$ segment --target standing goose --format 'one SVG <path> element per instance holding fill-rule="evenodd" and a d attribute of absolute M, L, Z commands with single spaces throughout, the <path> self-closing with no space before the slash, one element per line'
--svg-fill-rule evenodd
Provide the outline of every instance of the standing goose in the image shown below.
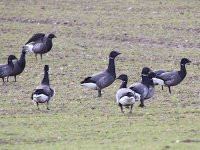
<path fill-rule="evenodd" d="M 22 48 L 22 53 L 20 59 L 18 60 L 14 55 L 10 55 L 12 56 L 12 61 L 14 65 L 14 68 L 12 73 L 7 77 L 7 82 L 9 77 L 10 76 L 14 76 L 15 80 L 16 83 L 16 76 L 22 73 L 24 70 L 26 63 L 25 56 L 27 51 L 24 46 L 23 48 Z"/>
<path fill-rule="evenodd" d="M 33 35 L 28 41 L 25 45 L 29 51 L 35 53 L 36 60 L 37 58 L 37 54 L 40 54 L 41 58 L 42 61 L 42 54 L 44 54 L 50 51 L 53 45 L 52 40 L 54 38 L 55 38 L 57 37 L 53 34 L 49 34 L 45 35 L 44 33 L 37 33 Z"/>
<path fill-rule="evenodd" d="M 0 78 L 2 78 L 4 84 L 4 78 L 9 76 L 13 71 L 14 67 L 14 65 L 12 61 L 13 56 L 11 54 L 8 58 L 8 64 L 0 64 Z"/>
<path fill-rule="evenodd" d="M 116 51 L 111 51 L 111 52 L 109 56 L 109 61 L 108 68 L 104 71 L 99 73 L 92 76 L 90 76 L 86 78 L 81 82 L 81 86 L 83 86 L 87 87 L 91 89 L 98 90 L 98 97 L 101 97 L 101 90 L 106 87 L 110 85 L 114 82 L 116 77 L 115 66 L 115 61 L 114 61 L 115 59 L 120 53 Z"/>
<path fill-rule="evenodd" d="M 129 107 L 130 105 L 130 113 L 132 113 L 133 103 L 134 105 L 135 101 L 140 99 L 139 94 L 136 94 L 135 92 L 128 88 L 127 87 L 128 78 L 127 75 L 123 74 L 122 74 L 117 78 L 115 79 L 119 79 L 122 80 L 122 83 L 119 89 L 116 94 L 116 101 L 120 108 L 121 108 L 121 112 L 124 113 L 123 108 L 123 106 Z"/>
<path fill-rule="evenodd" d="M 190 64 L 191 61 L 190 60 L 186 58 L 182 58 L 180 64 L 180 70 L 178 71 L 174 71 L 163 73 L 155 78 L 152 79 L 157 82 L 159 84 L 163 86 L 167 86 L 169 90 L 170 95 L 171 94 L 171 90 L 170 88 L 171 86 L 175 86 L 179 84 L 184 79 L 186 75 L 187 74 L 185 65 L 188 64 Z"/>
<path fill-rule="evenodd" d="M 44 67 L 44 77 L 41 83 L 33 92 L 31 98 L 34 102 L 36 102 L 38 108 L 39 110 L 39 103 L 43 103 L 47 102 L 47 108 L 49 111 L 49 103 L 50 99 L 54 96 L 55 92 L 54 90 L 50 88 L 49 76 L 48 71 L 49 71 L 49 67 L 50 66 L 46 65 Z"/>
<path fill-rule="evenodd" d="M 140 95 L 140 103 L 139 107 L 144 107 L 144 100 L 151 98 L 153 95 L 155 90 L 153 80 L 152 78 L 156 76 L 156 74 L 152 72 L 151 71 L 150 73 L 151 69 L 147 67 L 144 67 L 142 70 L 142 79 L 141 83 L 136 83 L 130 86 L 129 88 L 132 90 L 136 93 Z"/>

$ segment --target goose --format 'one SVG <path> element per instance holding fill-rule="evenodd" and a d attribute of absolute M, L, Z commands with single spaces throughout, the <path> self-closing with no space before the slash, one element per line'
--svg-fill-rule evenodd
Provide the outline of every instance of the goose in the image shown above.
<path fill-rule="evenodd" d="M 22 50 L 21 56 L 19 60 L 13 55 L 9 55 L 13 57 L 11 58 L 14 65 L 14 68 L 12 73 L 7 77 L 7 82 L 9 77 L 10 76 L 14 76 L 14 77 L 16 83 L 16 76 L 22 73 L 24 70 L 26 64 L 26 60 L 25 59 L 26 53 L 27 51 L 25 47 L 23 47 Z"/>
<path fill-rule="evenodd" d="M 111 51 L 109 57 L 109 61 L 108 68 L 106 70 L 92 76 L 90 76 L 86 78 L 82 81 L 81 82 L 81 86 L 83 86 L 94 90 L 98 90 L 98 97 L 101 97 L 101 90 L 106 87 L 110 85 L 114 82 L 116 77 L 115 66 L 115 61 L 114 61 L 117 56 L 121 54 L 120 52 L 115 51 Z"/>
<path fill-rule="evenodd" d="M 160 75 L 159 75 L 155 78 L 153 78 L 154 82 L 156 81 L 159 85 L 166 86 L 168 87 L 169 91 L 170 95 L 171 93 L 171 88 L 169 87 L 174 86 L 175 86 L 182 82 L 184 78 L 185 78 L 187 73 L 185 65 L 188 64 L 192 63 L 191 62 L 190 60 L 186 58 L 182 58 L 180 62 L 180 70 L 178 71 L 174 71 L 163 73 Z"/>
<path fill-rule="evenodd" d="M 0 64 L 0 78 L 2 78 L 4 84 L 4 78 L 9 76 L 13 71 L 14 67 L 14 65 L 12 61 L 13 56 L 11 54 L 8 58 L 8 64 Z"/>
<path fill-rule="evenodd" d="M 47 110 L 49 110 L 49 102 L 51 98 L 55 95 L 55 91 L 50 87 L 49 76 L 48 71 L 49 73 L 49 67 L 50 66 L 46 65 L 44 67 L 44 75 L 43 79 L 41 83 L 33 92 L 31 96 L 31 98 L 35 103 L 36 101 L 36 103 L 39 110 L 39 103 L 43 103 L 47 102 Z"/>
<path fill-rule="evenodd" d="M 131 90 L 140 95 L 140 103 L 139 107 L 143 107 L 145 106 L 144 104 L 144 100 L 148 99 L 152 97 L 155 91 L 153 80 L 152 78 L 156 76 L 157 75 L 153 72 L 150 71 L 152 70 L 148 67 L 144 67 L 142 70 L 142 81 L 139 83 L 135 83 L 128 87 L 131 89 Z"/>
<path fill-rule="evenodd" d="M 116 101 L 118 105 L 121 109 L 121 112 L 124 113 L 123 108 L 123 106 L 129 107 L 130 105 L 130 113 L 132 113 L 132 109 L 135 102 L 136 101 L 140 99 L 140 95 L 135 93 L 135 92 L 128 88 L 127 89 L 128 76 L 126 74 L 122 74 L 117 78 L 115 79 L 119 79 L 122 80 L 122 83 L 119 89 L 116 94 Z"/>
<path fill-rule="evenodd" d="M 41 58 L 42 61 L 42 55 L 50 51 L 53 45 L 52 40 L 54 38 L 55 38 L 57 37 L 53 34 L 52 33 L 50 34 L 45 35 L 44 33 L 37 33 L 33 35 L 28 41 L 25 45 L 29 51 L 35 53 L 36 61 L 37 59 L 37 54 L 40 54 Z"/>

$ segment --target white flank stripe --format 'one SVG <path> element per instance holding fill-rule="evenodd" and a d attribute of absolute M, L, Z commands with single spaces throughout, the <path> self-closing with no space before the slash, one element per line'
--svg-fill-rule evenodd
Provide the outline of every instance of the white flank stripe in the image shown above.
<path fill-rule="evenodd" d="M 91 89 L 97 90 L 95 89 L 97 89 L 97 85 L 94 83 L 84 83 L 80 85 Z"/>
<path fill-rule="evenodd" d="M 123 105 L 130 105 L 134 104 L 135 100 L 135 98 L 133 97 L 124 96 L 118 101 Z"/>
<path fill-rule="evenodd" d="M 156 78 L 152 78 L 155 85 L 158 84 L 164 86 L 165 85 L 163 80 Z"/>
<path fill-rule="evenodd" d="M 141 95 L 137 93 L 135 93 L 135 97 L 136 95 L 135 101 L 140 101 L 141 97 Z"/>
<path fill-rule="evenodd" d="M 33 101 L 40 103 L 43 103 L 47 101 L 48 98 L 49 97 L 43 94 L 39 94 L 39 95 L 34 94 L 33 97 Z"/>
<path fill-rule="evenodd" d="M 33 46 L 30 42 L 29 44 L 25 45 L 27 50 L 30 52 L 33 52 L 32 48 L 33 50 Z"/>

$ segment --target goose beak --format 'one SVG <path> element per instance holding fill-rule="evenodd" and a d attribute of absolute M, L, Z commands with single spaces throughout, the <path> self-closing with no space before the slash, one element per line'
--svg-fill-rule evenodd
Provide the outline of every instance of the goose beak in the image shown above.
<path fill-rule="evenodd" d="M 192 61 L 188 60 L 190 61 L 186 64 L 190 65 L 191 62 L 192 64 Z"/>

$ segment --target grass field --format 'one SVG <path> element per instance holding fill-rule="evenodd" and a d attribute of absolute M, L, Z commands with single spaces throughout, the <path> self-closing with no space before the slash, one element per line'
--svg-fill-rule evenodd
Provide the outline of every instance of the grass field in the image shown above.
<path fill-rule="evenodd" d="M 45 150 L 54 149 L 109 150 L 133 149 L 140 150 L 199 150 L 200 146 L 200 79 L 199 75 L 200 37 L 200 0 L 100 0 L 25 0 L 0 0 L 0 7 L 0 59 L 0 63 L 6 63 L 8 55 L 13 54 L 20 58 L 21 48 L 34 33 L 41 32 L 47 33 L 54 32 L 58 38 L 53 40 L 54 45 L 51 51 L 43 57 L 43 61 L 36 61 L 34 54 L 28 53 L 26 57 L 27 62 L 25 70 L 18 78 L 16 83 L 10 76 L 10 81 L 4 85 L 0 81 L 0 128 L 0 149 L 38 149 Z M 129 85 L 140 80 L 140 74 L 142 67 L 147 66 L 156 69 L 178 70 L 180 59 L 186 56 L 194 63 L 187 67 L 188 74 L 181 84 L 172 88 L 171 96 L 166 87 L 163 92 L 160 87 L 156 87 L 156 92 L 153 98 L 145 102 L 146 108 L 138 108 L 139 102 L 134 105 L 133 114 L 129 114 L 127 109 L 123 115 L 115 101 L 115 94 L 121 83 L 117 81 L 104 90 L 101 98 L 97 98 L 97 91 L 93 91 L 80 86 L 80 81 L 86 77 L 107 68 L 109 54 L 110 50 L 117 50 L 122 53 L 116 60 L 116 67 L 117 75 L 124 73 L 129 76 Z M 43 67 L 46 63 L 51 67 L 50 74 L 51 86 L 57 91 L 54 99 L 50 103 L 50 111 L 46 110 L 46 105 L 40 105 L 41 110 L 37 110 L 37 106 L 31 100 L 31 93 L 34 88 L 39 85 L 43 77 Z"/>

